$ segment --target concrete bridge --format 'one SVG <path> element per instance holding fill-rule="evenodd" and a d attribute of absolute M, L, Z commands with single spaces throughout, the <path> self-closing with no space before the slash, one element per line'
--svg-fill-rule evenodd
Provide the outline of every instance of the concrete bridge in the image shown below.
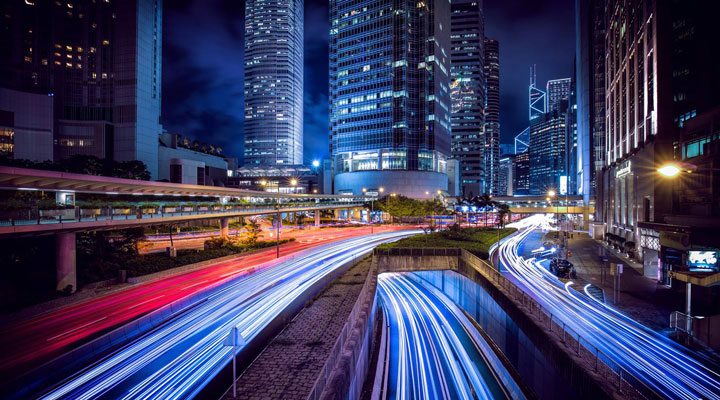
<path fill-rule="evenodd" d="M 292 214 L 302 212 L 313 212 L 315 225 L 319 225 L 321 210 L 333 210 L 338 218 L 342 210 L 348 219 L 360 220 L 362 206 L 374 197 L 362 195 L 293 194 L 243 190 L 230 188 L 145 181 L 51 171 L 9 167 L 0 167 L 0 189 L 5 195 L 17 192 L 43 192 L 56 202 L 50 207 L 42 208 L 38 205 L 22 204 L 16 210 L 0 209 L 0 238 L 25 237 L 45 235 L 56 235 L 56 264 L 57 288 L 61 290 L 68 286 L 76 287 L 76 233 L 100 230 L 114 230 L 200 220 L 219 220 L 221 236 L 227 236 L 230 219 L 247 216 Z M 81 207 L 76 202 L 78 194 L 91 194 L 95 199 L 90 207 Z M 194 199 L 180 203 L 169 200 L 180 197 Z M 119 198 L 132 199 L 118 202 Z"/>

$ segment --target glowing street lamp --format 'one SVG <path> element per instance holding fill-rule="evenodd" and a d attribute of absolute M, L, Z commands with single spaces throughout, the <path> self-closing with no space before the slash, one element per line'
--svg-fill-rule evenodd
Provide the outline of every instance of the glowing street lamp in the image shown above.
<path fill-rule="evenodd" d="M 319 167 L 320 165 L 320 161 L 318 160 L 313 160 L 312 162 L 312 166 L 315 168 Z"/>
<path fill-rule="evenodd" d="M 674 164 L 666 164 L 657 169 L 658 172 L 665 177 L 672 178 L 673 178 L 679 175 L 682 171 L 678 165 Z"/>

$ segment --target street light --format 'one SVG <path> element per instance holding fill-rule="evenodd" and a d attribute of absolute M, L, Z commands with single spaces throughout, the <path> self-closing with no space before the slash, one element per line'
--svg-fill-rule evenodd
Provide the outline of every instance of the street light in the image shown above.
<path fill-rule="evenodd" d="M 682 171 L 677 165 L 673 164 L 667 164 L 657 169 L 658 172 L 662 175 L 666 177 L 672 178 L 678 176 Z"/>
<path fill-rule="evenodd" d="M 312 166 L 315 168 L 319 167 L 320 165 L 320 161 L 318 160 L 313 160 L 312 162 Z"/>

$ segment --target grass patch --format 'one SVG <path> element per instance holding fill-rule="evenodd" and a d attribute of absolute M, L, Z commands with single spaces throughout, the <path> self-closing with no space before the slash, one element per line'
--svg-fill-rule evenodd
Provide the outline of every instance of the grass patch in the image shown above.
<path fill-rule="evenodd" d="M 517 230 L 514 228 L 504 228 L 499 230 L 491 228 L 464 228 L 452 227 L 448 230 L 426 234 L 421 234 L 390 243 L 382 244 L 377 248 L 459 248 L 464 249 L 483 259 L 487 259 L 490 246 L 497 241 L 498 237 L 502 238 L 511 234 Z"/>

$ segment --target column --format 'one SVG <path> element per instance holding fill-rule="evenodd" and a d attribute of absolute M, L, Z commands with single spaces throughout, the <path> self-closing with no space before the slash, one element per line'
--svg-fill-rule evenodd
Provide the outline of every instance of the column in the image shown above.
<path fill-rule="evenodd" d="M 352 210 L 353 215 L 352 219 L 357 221 L 361 221 L 362 219 L 362 210 L 359 208 L 355 208 L 353 209 Z"/>
<path fill-rule="evenodd" d="M 319 210 L 315 210 L 314 213 L 314 225 L 315 227 L 319 227 L 321 223 L 321 211 Z"/>
<path fill-rule="evenodd" d="M 59 291 L 65 291 L 69 286 L 71 294 L 77 290 L 76 252 L 76 235 L 73 231 L 72 233 L 60 233 L 56 235 L 56 289 Z"/>
<path fill-rule="evenodd" d="M 221 218 L 220 221 L 220 236 L 226 239 L 229 235 L 229 218 L 225 217 L 227 218 Z"/>
<path fill-rule="evenodd" d="M 337 209 L 335 209 L 333 210 L 334 218 L 335 220 L 339 220 L 341 217 L 341 210 Z"/>

